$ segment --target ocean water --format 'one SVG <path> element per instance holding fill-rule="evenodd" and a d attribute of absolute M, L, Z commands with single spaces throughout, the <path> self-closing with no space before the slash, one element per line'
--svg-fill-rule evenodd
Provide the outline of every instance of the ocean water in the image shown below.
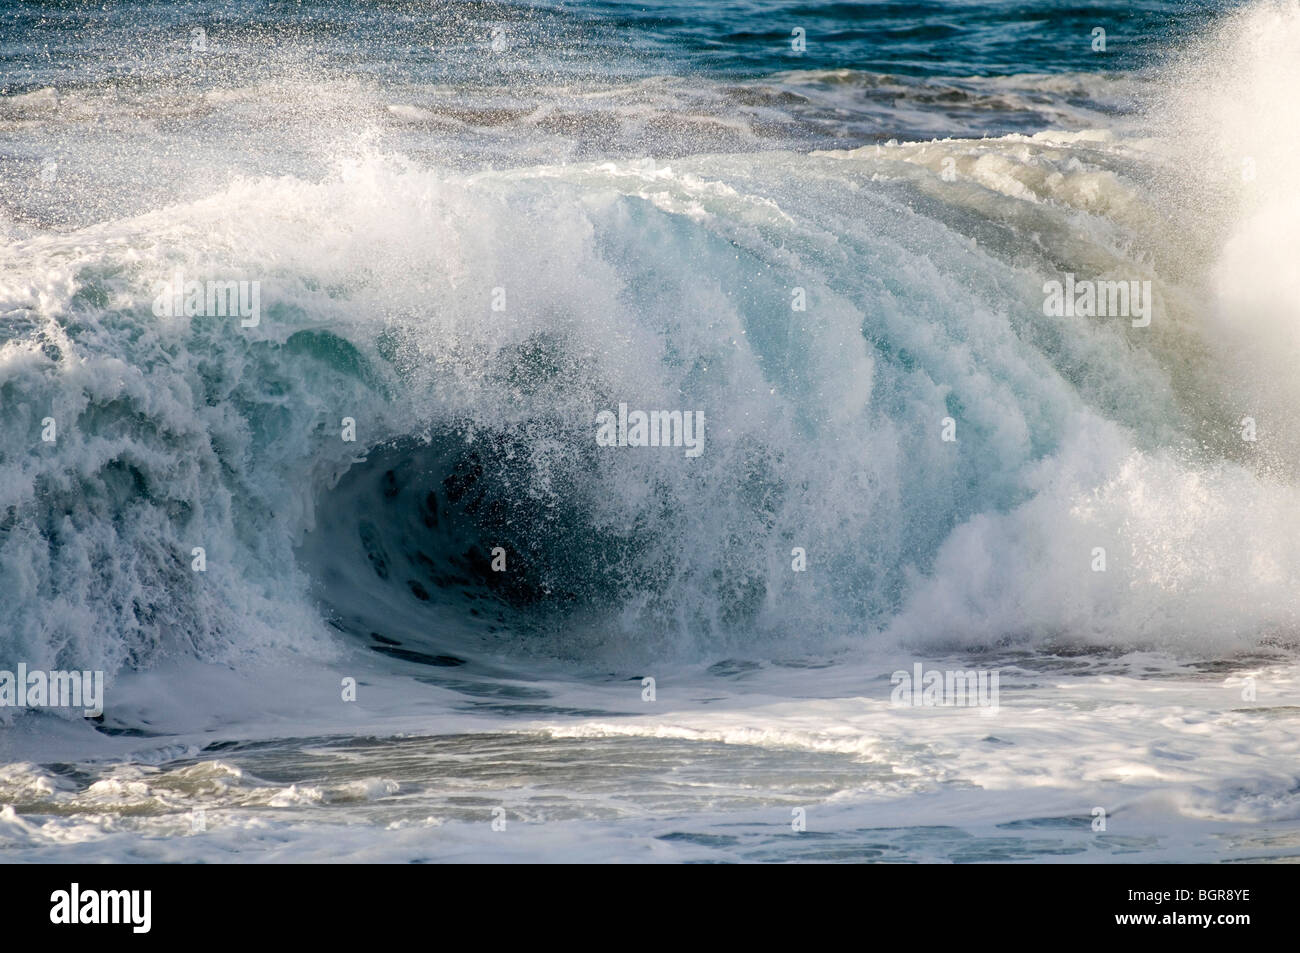
<path fill-rule="evenodd" d="M 1300 858 L 1300 378 L 1300 3 L 1006 0 L 936 2 L 100 3 L 7 3 L 0 21 L 0 670 L 103 670 L 103 716 L 45 707 L 0 707 L 0 860 L 77 861 L 1292 861 Z M 596 415 L 620 407 L 703 413 L 701 449 L 599 445 Z M 992 705 L 899 705 L 898 677 L 916 667 L 998 676 Z M 1068 278 L 1143 288 L 1148 315 L 1045 314 L 1048 285 Z M 177 273 L 185 280 L 258 283 L 256 320 L 157 307 Z"/>

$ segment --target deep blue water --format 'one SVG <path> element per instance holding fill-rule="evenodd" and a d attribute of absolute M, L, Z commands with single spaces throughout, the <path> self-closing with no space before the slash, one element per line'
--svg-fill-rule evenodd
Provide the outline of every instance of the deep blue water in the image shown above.
<path fill-rule="evenodd" d="M 942 2 L 788 2 L 777 0 L 709 4 L 684 0 L 526 4 L 503 2 L 194 2 L 170 4 L 39 1 L 10 4 L 0 14 L 0 59 L 5 93 L 104 76 L 163 79 L 198 68 L 189 48 L 189 30 L 200 27 L 223 52 L 221 64 L 204 64 L 207 78 L 253 73 L 266 46 L 292 47 L 294 55 L 314 68 L 355 72 L 392 79 L 492 81 L 523 72 L 538 76 L 603 78 L 703 74 L 747 78 L 784 70 L 850 69 L 918 76 L 971 76 L 1132 69 L 1148 65 L 1170 44 L 1203 26 L 1226 2 L 1151 0 L 946 0 Z M 1106 30 L 1106 51 L 1093 50 L 1093 30 Z M 792 42 L 794 30 L 803 29 L 807 48 L 797 53 Z M 498 50 L 489 51 L 496 30 Z"/>

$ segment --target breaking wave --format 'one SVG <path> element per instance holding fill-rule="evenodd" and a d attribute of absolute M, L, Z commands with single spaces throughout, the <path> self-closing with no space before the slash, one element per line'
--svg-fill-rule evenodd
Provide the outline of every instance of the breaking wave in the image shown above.
<path fill-rule="evenodd" d="M 888 640 L 968 646 L 1082 644 L 1222 653 L 1296 639 L 1300 534 L 1293 365 L 1300 325 L 1300 209 L 1295 192 L 1300 16 L 1294 3 L 1252 5 L 1164 74 L 1142 117 L 998 138 L 887 142 L 854 150 L 712 152 L 543 164 L 474 172 L 354 141 L 319 175 L 246 175 L 195 199 L 61 233 L 19 233 L 0 252 L 0 585 L 7 618 L 2 651 L 38 667 L 144 667 L 175 653 L 229 661 L 263 653 L 328 652 L 337 630 L 383 641 L 418 633 L 429 646 L 562 655 L 809 650 Z M 705 413 L 703 455 L 596 446 L 594 417 L 619 404 Z M 1145 329 L 1120 318 L 1043 316 L 1043 284 L 1066 274 L 1151 282 L 1155 319 Z M 179 269 L 191 277 L 261 281 L 261 323 L 154 316 L 155 289 Z M 1024 95 L 1027 79 L 1011 78 L 1000 96 Z M 793 549 L 806 550 L 808 571 L 792 572 Z M 510 568 L 489 568 L 499 546 Z"/>

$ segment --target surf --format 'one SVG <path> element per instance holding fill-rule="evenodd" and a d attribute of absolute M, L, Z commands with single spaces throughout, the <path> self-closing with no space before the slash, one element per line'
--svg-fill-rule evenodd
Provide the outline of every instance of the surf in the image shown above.
<path fill-rule="evenodd" d="M 1221 653 L 1295 641 L 1296 503 L 1283 357 L 1294 310 L 1293 265 L 1275 257 L 1296 220 L 1283 194 L 1289 59 L 1298 35 L 1294 4 L 1258 4 L 1224 24 L 1204 55 L 1179 64 L 1157 109 L 1195 123 L 1199 142 L 1249 144 L 1267 178 L 1208 180 L 1180 128 L 1145 130 L 1120 117 L 1108 128 L 871 145 L 851 150 L 767 151 L 533 164 L 476 172 L 447 168 L 357 138 L 318 175 L 244 175 L 204 197 L 70 231 L 17 238 L 3 249 L 5 457 L 0 463 L 0 582 L 11 610 L 5 652 L 42 668 L 144 669 L 176 656 L 240 663 L 283 653 L 328 654 L 340 630 L 415 638 L 431 617 L 449 621 L 439 649 L 614 658 L 804 652 L 889 643 L 972 647 L 1085 645 Z M 595 454 L 594 414 L 619 405 L 699 408 L 709 419 L 708 450 L 688 462 L 675 455 Z M 1151 286 L 1152 326 L 1043 315 L 1043 285 L 1066 275 L 1065 261 Z M 259 324 L 153 313 L 156 287 L 179 270 L 196 281 L 260 275 Z M 454 539 L 422 537 L 430 493 L 444 507 L 467 485 Z M 389 475 L 419 474 L 404 511 L 389 504 Z M 1244 98 L 1259 105 L 1241 116 L 1192 107 Z M 488 555 L 500 545 L 516 575 L 494 581 Z M 1278 282 L 1247 281 L 1247 260 L 1268 261 Z M 1245 415 L 1268 422 L 1254 444 L 1238 438 Z M 507 631 L 542 633 L 517 640 L 484 631 L 473 609 Z M 33 440 L 47 416 L 60 424 L 52 447 Z M 807 551 L 809 572 L 791 573 L 791 548 Z M 188 553 L 204 546 L 208 571 L 191 572 Z M 1220 69 L 1226 58 L 1250 64 L 1237 79 Z M 492 309 L 496 288 L 509 289 L 509 308 Z M 1108 553 L 1106 572 L 1091 570 L 1096 548 Z M 343 419 L 355 422 L 356 442 L 339 438 Z"/>

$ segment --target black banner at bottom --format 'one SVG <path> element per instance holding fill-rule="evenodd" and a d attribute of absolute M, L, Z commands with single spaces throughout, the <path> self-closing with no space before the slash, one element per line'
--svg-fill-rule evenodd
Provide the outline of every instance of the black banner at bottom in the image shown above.
<path fill-rule="evenodd" d="M 6 866 L 0 873 L 11 928 L 79 941 L 111 938 L 121 942 L 190 939 L 211 930 L 245 929 L 260 942 L 373 941 L 380 930 L 474 924 L 488 927 L 493 938 L 549 929 L 561 919 L 571 927 L 677 933 L 688 923 L 711 919 L 720 942 L 767 929 L 774 920 L 810 928 L 850 925 L 865 938 L 914 942 L 934 931 L 941 942 L 1015 937 L 1022 930 L 1048 930 L 1051 938 L 1137 935 L 1174 942 L 1223 942 L 1274 934 L 1291 918 L 1282 908 L 1293 878 L 1285 866 L 917 866 L 807 867 L 774 871 L 632 867 L 600 868 L 573 866 L 548 873 L 521 867 L 462 866 L 454 871 L 419 865 L 231 866 Z"/>

